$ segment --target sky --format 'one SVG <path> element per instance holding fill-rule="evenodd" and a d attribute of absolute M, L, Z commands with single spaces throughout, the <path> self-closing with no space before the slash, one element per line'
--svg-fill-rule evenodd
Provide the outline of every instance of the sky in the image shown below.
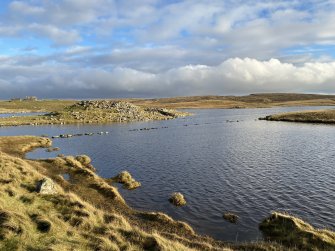
<path fill-rule="evenodd" d="M 81 98 L 160 97 L 202 95 L 241 95 L 264 92 L 290 92 L 335 94 L 335 0 L 183 0 L 36 0 L 16 1 L 0 0 L 0 99 L 33 95 L 43 98 Z"/>

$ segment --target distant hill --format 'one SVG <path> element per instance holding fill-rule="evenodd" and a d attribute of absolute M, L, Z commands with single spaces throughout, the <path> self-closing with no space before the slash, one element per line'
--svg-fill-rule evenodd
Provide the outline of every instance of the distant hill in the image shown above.
<path fill-rule="evenodd" d="M 162 106 L 172 108 L 258 108 L 262 107 L 285 106 L 319 106 L 328 105 L 332 106 L 335 105 L 335 95 L 306 94 L 290 93 L 261 93 L 257 94 L 252 94 L 245 96 L 201 96 L 179 97 L 168 98 L 135 100 L 133 102 L 139 105 L 158 106 Z"/>
<path fill-rule="evenodd" d="M 283 106 L 335 106 L 335 95 L 308 94 L 290 93 L 259 93 L 243 96 L 217 96 L 213 95 L 199 96 L 173 97 L 167 98 L 143 99 L 128 98 L 122 99 L 110 99 L 116 101 L 126 101 L 141 106 L 152 107 L 181 108 L 204 108 L 208 109 L 215 108 L 257 108 Z M 19 101 L 0 101 L 0 113 L 36 111 L 48 112 L 57 111 L 74 104 L 79 101 L 73 100 L 40 100 L 38 101 L 23 102 Z"/>

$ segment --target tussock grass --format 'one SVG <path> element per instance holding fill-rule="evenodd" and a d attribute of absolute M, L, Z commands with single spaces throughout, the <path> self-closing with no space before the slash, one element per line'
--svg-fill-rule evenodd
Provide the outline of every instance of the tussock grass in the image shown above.
<path fill-rule="evenodd" d="M 117 182 L 123 184 L 123 186 L 125 189 L 132 190 L 137 188 L 141 186 L 141 183 L 135 180 L 128 171 L 122 171 L 122 172 L 118 174 L 118 175 L 111 179 L 112 181 Z"/>
<path fill-rule="evenodd" d="M 335 233 L 331 231 L 324 229 L 315 229 L 309 224 L 298 218 L 292 216 L 285 213 L 274 212 L 271 216 L 267 218 L 260 224 L 260 228 L 264 234 L 266 238 L 282 243 L 287 246 L 291 246 L 296 247 L 301 250 L 309 250 L 313 251 L 318 250 L 335 250 Z"/>
<path fill-rule="evenodd" d="M 186 201 L 184 197 L 181 193 L 177 192 L 170 195 L 172 196 L 169 199 L 170 203 L 171 203 L 176 206 L 182 206 L 186 205 Z"/>
<path fill-rule="evenodd" d="M 81 164 L 86 165 L 90 164 L 91 162 L 91 158 L 89 156 L 85 155 L 79 155 L 78 157 L 77 155 L 75 159 L 81 163 Z"/>

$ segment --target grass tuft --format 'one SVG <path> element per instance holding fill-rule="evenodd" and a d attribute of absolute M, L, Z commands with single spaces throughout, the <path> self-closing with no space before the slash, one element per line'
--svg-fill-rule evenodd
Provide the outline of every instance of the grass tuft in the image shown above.
<path fill-rule="evenodd" d="M 123 184 L 123 186 L 125 189 L 132 190 L 137 188 L 141 186 L 141 183 L 135 180 L 128 171 L 122 171 L 122 172 L 113 178 L 111 179 L 114 180 L 116 182 Z"/>
<path fill-rule="evenodd" d="M 296 246 L 299 250 L 335 250 L 335 233 L 331 231 L 323 229 L 323 230 L 313 228 L 312 226 L 300 219 L 289 215 L 284 213 L 274 212 L 260 224 L 260 229 L 263 233 L 265 237 L 270 240 L 282 243 L 287 246 L 292 247 Z"/>
<path fill-rule="evenodd" d="M 169 198 L 169 202 L 176 206 L 182 206 L 186 205 L 186 201 L 184 197 L 181 193 L 177 192 L 170 195 L 172 196 Z"/>

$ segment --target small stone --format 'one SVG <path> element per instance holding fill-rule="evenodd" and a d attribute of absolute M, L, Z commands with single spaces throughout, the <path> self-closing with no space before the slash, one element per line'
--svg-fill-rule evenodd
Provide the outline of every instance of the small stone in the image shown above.
<path fill-rule="evenodd" d="M 44 178 L 38 182 L 36 187 L 36 191 L 41 194 L 54 194 L 56 193 L 55 186 L 54 182 L 49 178 Z"/>

